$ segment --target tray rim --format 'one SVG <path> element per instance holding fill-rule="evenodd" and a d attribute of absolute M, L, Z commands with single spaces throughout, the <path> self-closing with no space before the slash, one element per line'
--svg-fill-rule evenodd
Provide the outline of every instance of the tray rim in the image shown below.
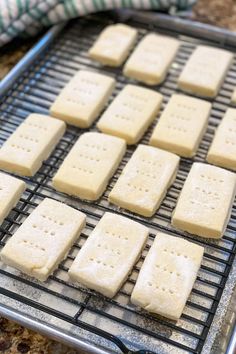
<path fill-rule="evenodd" d="M 150 28 L 158 23 L 157 27 L 170 30 L 176 30 L 183 35 L 197 37 L 198 39 L 209 40 L 213 43 L 224 45 L 232 46 L 236 48 L 236 32 L 215 26 L 183 18 L 147 11 L 142 11 L 127 9 L 111 10 L 109 12 L 114 19 L 124 22 L 132 18 L 142 23 L 149 24 Z M 84 351 L 84 353 L 99 354 L 111 354 L 111 351 L 100 347 L 100 348 L 77 337 L 65 333 L 60 329 L 52 325 L 37 321 L 37 319 L 31 317 L 25 313 L 5 305 L 0 302 L 0 316 L 2 316 L 49 337 L 50 338 Z M 0 102 L 13 86 L 15 82 L 24 72 L 29 66 L 33 64 L 57 37 L 69 21 L 66 21 L 55 25 L 50 28 L 9 72 L 0 82 Z M 236 323 L 232 323 L 232 327 L 229 335 L 227 348 L 224 354 L 233 354 L 236 350 Z M 236 290 L 232 296 L 236 296 Z M 0 292 L 0 295 L 6 295 Z M 37 309 L 38 312 L 44 312 Z"/>

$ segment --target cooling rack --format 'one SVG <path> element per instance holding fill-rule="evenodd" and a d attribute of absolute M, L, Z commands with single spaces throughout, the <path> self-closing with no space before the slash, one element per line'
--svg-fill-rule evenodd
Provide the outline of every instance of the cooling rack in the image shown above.
<path fill-rule="evenodd" d="M 159 353 L 223 353 L 228 345 L 228 353 L 233 353 L 235 336 L 231 336 L 230 345 L 228 344 L 234 321 L 233 304 L 233 291 L 236 281 L 236 266 L 234 261 L 236 249 L 236 204 L 234 203 L 232 213 L 226 232 L 221 240 L 213 240 L 203 239 L 175 229 L 170 225 L 171 215 L 184 182 L 193 162 L 198 161 L 205 162 L 205 158 L 216 128 L 230 103 L 231 92 L 236 85 L 236 58 L 232 65 L 217 97 L 211 101 L 213 105 L 208 127 L 196 156 L 192 159 L 182 158 L 176 180 L 169 190 L 158 211 L 152 218 L 141 217 L 109 204 L 107 196 L 136 147 L 129 147 L 124 158 L 102 197 L 95 203 L 82 201 L 54 191 L 51 184 L 52 178 L 70 149 L 81 134 L 86 131 L 69 126 L 65 134 L 47 161 L 33 178 L 25 178 L 27 189 L 17 205 L 0 227 L 0 249 L 7 241 L 30 213 L 46 196 L 66 203 L 86 213 L 87 217 L 87 225 L 78 241 L 72 248 L 68 256 L 59 266 L 47 282 L 41 283 L 15 270 L 0 263 L 0 313 L 5 316 L 33 329 L 65 342 L 87 353 Z M 234 52 L 236 47 L 236 35 L 216 28 L 158 14 L 137 12 L 126 10 L 91 16 L 53 27 L 0 84 L 0 144 L 2 144 L 24 119 L 32 112 L 47 114 L 51 104 L 61 89 L 77 70 L 86 68 L 110 75 L 116 79 L 117 85 L 109 103 L 125 84 L 137 82 L 126 78 L 122 74 L 122 68 L 115 69 L 101 66 L 88 58 L 87 51 L 103 28 L 112 22 L 121 21 L 137 28 L 139 32 L 139 39 L 150 31 L 161 33 L 180 38 L 181 46 L 163 85 L 153 87 L 164 95 L 162 110 L 172 94 L 177 91 L 177 79 L 190 54 L 198 44 L 205 44 L 228 49 Z M 116 297 L 109 299 L 78 284 L 74 284 L 69 281 L 67 271 L 79 250 L 105 211 L 118 212 L 150 227 L 150 237 L 142 256 Z M 177 323 L 148 313 L 131 304 L 130 297 L 138 272 L 158 230 L 193 241 L 205 247 L 204 259 L 196 281 L 181 318 Z M 147 144 L 156 120 L 142 139 L 141 143 Z M 90 130 L 96 130 L 95 123 Z"/>

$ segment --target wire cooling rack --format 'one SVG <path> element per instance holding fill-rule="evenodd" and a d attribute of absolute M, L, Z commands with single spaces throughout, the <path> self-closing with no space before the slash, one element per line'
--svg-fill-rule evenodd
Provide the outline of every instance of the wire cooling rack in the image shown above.
<path fill-rule="evenodd" d="M 68 256 L 46 283 L 41 283 L 15 270 L 0 263 L 0 313 L 33 328 L 91 353 L 147 353 L 151 351 L 155 353 L 208 353 L 212 350 L 216 330 L 221 331 L 223 324 L 222 319 L 229 305 L 232 289 L 235 284 L 234 263 L 236 248 L 236 204 L 234 204 L 231 217 L 222 240 L 210 240 L 197 237 L 173 228 L 170 223 L 171 215 L 184 182 L 193 162 L 198 161 L 205 162 L 205 158 L 216 128 L 230 103 L 230 97 L 236 82 L 236 62 L 235 58 L 218 95 L 212 102 L 213 106 L 208 127 L 196 156 L 192 159 L 182 158 L 176 179 L 162 203 L 160 208 L 152 218 L 144 218 L 109 204 L 107 196 L 136 147 L 129 147 L 124 158 L 102 197 L 96 203 L 87 202 L 63 195 L 52 188 L 52 178 L 75 142 L 84 131 L 70 126 L 50 157 L 34 177 L 24 179 L 27 183 L 27 189 L 17 205 L 6 219 L 0 228 L 0 249 L 42 199 L 48 196 L 57 200 L 63 201 L 87 214 L 87 225 L 78 241 L 73 246 Z M 4 89 L 0 105 L 0 144 L 2 144 L 26 117 L 33 112 L 48 114 L 50 105 L 63 87 L 79 69 L 92 69 L 116 78 L 117 84 L 109 103 L 126 84 L 136 82 L 122 76 L 122 68 L 115 69 L 101 66 L 88 58 L 87 51 L 103 28 L 110 23 L 116 20 L 112 14 L 106 15 L 102 14 L 71 22 L 64 27 L 56 27 L 47 34 L 32 53 L 28 53 L 28 60 L 18 67 L 2 85 Z M 191 240 L 205 247 L 204 259 L 195 284 L 180 320 L 175 322 L 147 313 L 131 304 L 130 296 L 140 268 L 158 230 Z M 69 281 L 67 271 L 82 245 L 105 211 L 118 212 L 150 227 L 149 241 L 133 271 L 119 292 L 113 299 L 109 299 L 78 284 L 74 284 Z M 154 88 L 164 95 L 162 110 L 173 93 L 177 91 L 177 79 L 191 53 L 198 44 L 203 43 L 226 48 L 234 52 L 236 45 L 236 38 L 226 33 L 206 27 L 200 27 L 178 20 L 159 15 L 124 12 L 122 19 L 139 30 L 139 40 L 149 31 L 155 31 L 179 38 L 181 46 L 167 77 L 163 84 Z M 147 144 L 157 119 L 146 133 L 141 142 Z M 211 40 L 201 39 L 211 34 Z M 96 130 L 95 123 L 90 130 Z M 52 44 L 48 43 L 57 35 Z"/>

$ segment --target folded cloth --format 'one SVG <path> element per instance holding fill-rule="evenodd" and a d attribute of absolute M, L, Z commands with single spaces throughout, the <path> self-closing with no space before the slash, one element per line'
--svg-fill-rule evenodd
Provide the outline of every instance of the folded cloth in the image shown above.
<path fill-rule="evenodd" d="M 44 27 L 55 24 L 61 21 L 85 15 L 90 13 L 118 8 L 154 9 L 155 10 L 167 10 L 174 6 L 178 9 L 184 9 L 193 4 L 196 0 L 0 0 L 0 47 L 15 37 L 22 35 L 31 35 L 35 34 Z"/>

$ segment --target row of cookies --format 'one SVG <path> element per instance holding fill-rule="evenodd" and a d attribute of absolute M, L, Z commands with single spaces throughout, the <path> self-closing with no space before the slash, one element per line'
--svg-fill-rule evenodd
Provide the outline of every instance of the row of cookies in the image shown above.
<path fill-rule="evenodd" d="M 26 219 L 6 244 L 0 254 L 1 259 L 5 264 L 15 268 L 41 281 L 45 281 L 58 267 L 59 263 L 65 258 L 84 228 L 86 221 L 86 215 L 69 206 L 46 197 Z M 116 295 L 128 277 L 134 266 L 139 259 L 146 244 L 149 233 L 149 229 L 145 226 L 120 215 L 106 212 L 102 217 L 91 233 L 70 267 L 68 274 L 71 280 L 79 283 L 97 291 L 110 298 Z M 175 320 L 179 320 L 196 278 L 203 256 L 204 248 L 188 241 L 158 232 L 156 237 L 143 263 L 131 296 L 131 301 L 147 310 Z M 15 204 L 19 198 L 19 191 L 13 196 L 13 191 L 18 183 L 22 193 L 23 182 L 0 173 L 0 185 L 4 185 L 7 190 L 11 184 L 10 192 L 12 196 L 7 193 L 8 202 L 1 199 L 1 203 L 10 204 Z"/>
<path fill-rule="evenodd" d="M 178 80 L 178 85 L 180 89 L 200 96 L 209 97 L 215 97 L 221 86 L 233 59 L 233 54 L 225 50 L 208 46 L 198 45 L 195 49 L 188 60 Z M 153 33 L 149 33 L 140 41 L 125 64 L 123 71 L 124 75 L 142 82 L 148 85 L 158 85 L 164 80 L 181 44 L 180 41 L 174 38 Z M 98 61 L 104 65 L 115 66 L 121 66 L 127 58 L 136 41 L 138 33 L 136 29 L 123 24 L 114 24 L 106 27 L 90 49 L 88 55 L 93 59 Z"/>
<path fill-rule="evenodd" d="M 184 157 L 191 157 L 195 155 L 201 141 L 202 137 L 206 130 L 211 109 L 211 104 L 203 100 L 184 95 L 174 94 L 168 102 L 150 138 L 150 144 L 177 154 Z M 128 144 L 136 144 L 142 137 L 147 129 L 156 117 L 160 109 L 163 97 L 156 91 L 134 85 L 126 85 L 103 113 L 97 124 L 98 129 L 104 133 L 110 134 L 125 139 Z M 73 125 L 79 126 L 84 128 L 90 126 L 98 116 L 105 104 L 115 84 L 114 79 L 97 73 L 80 70 L 65 87 L 52 105 L 50 111 L 51 115 Z M 208 162 L 231 169 L 236 169 L 236 146 L 235 142 L 236 132 L 235 124 L 236 118 L 236 110 L 229 108 L 221 123 L 207 157 Z"/>
<path fill-rule="evenodd" d="M 173 225 L 181 229 L 200 236 L 214 238 L 219 238 L 223 236 L 231 212 L 236 190 L 236 174 L 225 169 L 202 163 L 194 163 L 186 180 L 177 203 L 172 219 Z M 124 168 L 108 197 L 109 202 L 143 216 L 150 217 L 156 212 L 165 196 L 169 187 L 174 183 L 178 170 L 180 158 L 174 154 L 151 146 L 139 145 Z M 54 188 L 59 191 L 88 200 L 97 200 L 105 190 L 108 183 L 118 166 L 125 151 L 125 143 L 122 139 L 99 133 L 89 132 L 82 135 L 67 156 L 53 178 L 52 183 Z"/>
<path fill-rule="evenodd" d="M 185 157 L 192 157 L 196 152 L 206 129 L 211 108 L 211 103 L 188 96 L 174 94 L 167 104 L 150 138 L 150 144 Z M 133 144 L 138 142 L 155 118 L 159 111 L 162 100 L 162 95 L 152 90 L 128 84 L 117 96 L 98 121 L 97 126 L 102 132 L 125 139 L 128 144 Z M 97 116 L 104 104 L 104 94 L 106 98 L 112 79 L 96 73 L 84 71 L 79 71 L 54 102 L 59 110 L 50 109 L 54 116 L 71 124 L 76 124 L 69 119 L 69 113 L 66 100 L 72 101 L 75 95 L 83 104 L 83 109 L 77 111 L 75 106 L 72 112 L 74 116 L 79 116 L 86 126 L 91 118 L 91 114 L 87 112 L 91 111 L 94 120 Z M 65 123 L 48 118 L 47 122 L 33 116 L 23 123 L 1 148 L 0 153 L 1 167 L 5 168 L 4 155 L 8 158 L 16 156 L 21 160 L 19 152 L 24 153 L 26 159 L 30 158 L 33 149 L 48 149 L 51 143 L 52 149 L 65 130 Z M 218 128 L 207 156 L 207 161 L 216 165 L 234 170 L 236 169 L 236 110 L 229 107 Z M 42 145 L 33 137 L 38 134 L 37 123 L 39 119 L 43 125 L 41 129 Z M 25 175 L 33 175 L 40 166 L 32 166 L 32 171 L 16 171 Z M 105 89 L 103 82 L 107 79 L 109 84 Z M 88 96 L 84 101 L 82 91 Z M 90 91 L 90 87 L 96 87 L 95 91 Z M 97 89 L 103 97 L 96 95 Z M 45 153 L 42 153 L 42 159 L 46 157 Z M 63 98 L 63 92 L 68 96 Z M 72 81 L 75 82 L 70 86 Z"/>
<path fill-rule="evenodd" d="M 230 215 L 235 193 L 236 175 L 224 169 L 210 165 L 199 163 L 194 163 L 181 192 L 172 220 L 174 226 L 199 236 L 217 238 L 222 237 Z M 96 132 L 88 132 L 81 135 L 62 163 L 52 180 L 53 187 L 58 191 L 87 200 L 97 200 L 105 191 L 109 181 L 117 169 L 126 151 L 126 141 L 120 138 Z M 134 152 L 108 196 L 110 202 L 140 215 L 150 217 L 155 214 L 166 194 L 169 187 L 174 183 L 180 160 L 179 156 L 155 147 L 140 144 Z M 57 142 L 65 131 L 65 123 L 59 120 L 45 116 L 34 114 L 25 119 L 25 120 L 4 144 L 0 150 L 0 168 L 13 173 L 23 175 L 33 175 L 49 155 Z"/>

